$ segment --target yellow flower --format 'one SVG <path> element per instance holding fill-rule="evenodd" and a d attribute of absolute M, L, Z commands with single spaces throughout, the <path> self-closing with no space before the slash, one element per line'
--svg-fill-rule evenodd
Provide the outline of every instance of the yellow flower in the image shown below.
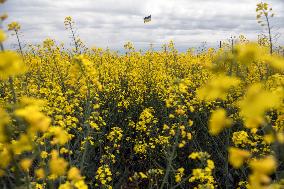
<path fill-rule="evenodd" d="M 48 153 L 46 151 L 42 151 L 40 155 L 42 159 L 46 159 L 48 157 Z"/>
<path fill-rule="evenodd" d="M 284 133 L 277 133 L 277 140 L 280 144 L 284 144 Z"/>
<path fill-rule="evenodd" d="M 192 120 L 188 120 L 188 125 L 191 126 L 193 125 L 193 121 Z"/>
<path fill-rule="evenodd" d="M 176 109 L 175 112 L 177 115 L 184 115 L 186 113 L 183 109 L 179 108 L 180 109 Z"/>
<path fill-rule="evenodd" d="M 35 172 L 36 177 L 39 179 L 44 179 L 45 177 L 45 172 L 43 168 L 39 168 L 41 169 L 36 169 Z"/>
<path fill-rule="evenodd" d="M 16 115 L 25 119 L 30 125 L 30 131 L 33 132 L 39 131 L 43 132 L 47 131 L 48 128 L 51 122 L 51 119 L 39 111 L 37 106 L 27 106 L 27 107 L 20 109 L 16 110 L 15 113 Z"/>
<path fill-rule="evenodd" d="M 226 127 L 230 126 L 232 122 L 232 120 L 228 118 L 227 119 L 226 112 L 224 109 L 216 109 L 212 114 L 209 121 L 209 133 L 212 135 L 217 135 Z"/>
<path fill-rule="evenodd" d="M 210 157 L 210 155 L 206 152 L 193 152 L 187 157 L 194 160 L 197 159 L 202 160 Z"/>
<path fill-rule="evenodd" d="M 63 148 L 60 149 L 60 154 L 65 154 L 69 153 L 69 150 L 63 147 Z"/>
<path fill-rule="evenodd" d="M 52 133 L 54 137 L 52 142 L 50 143 L 54 144 L 58 144 L 63 145 L 69 141 L 70 137 L 68 133 L 63 128 L 59 127 L 52 127 L 48 130 L 50 130 L 50 133 Z"/>
<path fill-rule="evenodd" d="M 214 162 L 212 160 L 208 159 L 207 162 L 207 167 L 211 170 L 213 170 L 215 167 Z"/>
<path fill-rule="evenodd" d="M 147 174 L 146 176 L 143 172 L 139 172 L 140 177 L 143 179 L 149 178 L 147 176 Z"/>
<path fill-rule="evenodd" d="M 235 50 L 237 55 L 236 54 L 237 61 L 242 64 L 248 65 L 254 62 L 254 61 L 261 60 L 261 59 L 264 55 L 268 54 L 268 50 L 260 46 L 256 43 L 249 43 L 245 44 L 237 45 Z"/>
<path fill-rule="evenodd" d="M 75 184 L 74 184 L 76 188 L 77 189 L 88 189 L 88 187 L 83 180 L 78 180 L 80 181 L 75 182 Z"/>
<path fill-rule="evenodd" d="M 73 189 L 72 184 L 71 183 L 67 181 L 66 183 L 60 185 L 59 188 L 60 189 Z"/>
<path fill-rule="evenodd" d="M 0 160 L 1 158 L 0 164 L 0 168 L 6 168 L 8 166 L 12 159 L 12 157 L 7 148 L 4 148 L 0 150 Z"/>
<path fill-rule="evenodd" d="M 245 131 L 237 131 L 239 132 L 234 132 L 232 138 L 233 143 L 237 146 L 241 145 L 242 146 L 246 145 L 252 142 L 251 141 L 249 138 L 249 136 L 247 132 Z"/>
<path fill-rule="evenodd" d="M 5 52 L 0 52 L 0 79 L 6 79 L 11 76 L 13 76 L 24 73 L 25 71 L 25 66 L 20 57 L 18 54 L 12 51 L 3 51 Z"/>
<path fill-rule="evenodd" d="M 31 151 L 33 148 L 32 143 L 29 137 L 25 134 L 21 134 L 18 140 L 14 140 L 11 145 L 12 149 L 15 154 L 19 155 L 24 152 Z"/>
<path fill-rule="evenodd" d="M 271 181 L 270 177 L 264 174 L 259 173 L 255 172 L 250 175 L 249 176 L 249 183 L 248 188 L 253 189 L 266 189 L 268 185 L 269 185 Z"/>
<path fill-rule="evenodd" d="M 75 167 L 71 167 L 73 168 L 70 168 L 68 172 L 68 176 L 67 176 L 69 180 L 78 181 L 76 180 L 81 180 L 82 178 L 80 172 L 81 171 L 77 168 Z"/>
<path fill-rule="evenodd" d="M 12 30 L 18 32 L 19 31 L 21 27 L 19 23 L 17 22 L 10 22 L 12 23 L 8 24 L 8 30 Z"/>
<path fill-rule="evenodd" d="M 272 134 L 267 134 L 262 137 L 264 137 L 264 141 L 268 144 L 272 144 L 275 140 L 274 135 Z"/>
<path fill-rule="evenodd" d="M 276 169 L 277 165 L 277 163 L 274 157 L 273 156 L 269 156 L 261 159 L 253 160 L 249 163 L 250 168 L 255 172 L 269 175 L 269 174 L 273 173 Z"/>
<path fill-rule="evenodd" d="M 178 169 L 176 175 L 175 176 L 175 180 L 177 183 L 181 182 L 181 180 L 184 175 L 184 173 L 185 169 L 182 167 Z"/>
<path fill-rule="evenodd" d="M 111 171 L 109 167 L 109 165 L 102 165 L 104 166 L 100 166 L 97 171 L 96 174 L 95 178 L 99 180 L 102 185 L 105 185 L 111 181 L 112 181 L 112 176 L 111 178 L 112 174 Z"/>
<path fill-rule="evenodd" d="M 272 156 L 267 156 L 267 157 L 260 159 L 252 160 L 249 165 L 252 170 L 252 174 L 249 177 L 249 185 L 251 188 L 255 188 L 260 189 L 264 188 L 264 186 L 268 186 L 270 184 L 271 180 L 272 179 L 268 176 L 271 174 L 276 170 L 277 166 L 276 159 Z"/>
<path fill-rule="evenodd" d="M 0 15 L 0 20 L 3 21 L 8 18 L 8 14 L 6 13 L 2 13 L 4 14 Z"/>
<path fill-rule="evenodd" d="M 262 85 L 260 84 L 253 84 L 248 90 L 244 99 L 240 101 L 239 102 L 240 114 L 243 118 L 245 122 L 245 126 L 248 128 L 256 128 L 260 126 L 260 124 L 264 122 L 264 118 L 263 117 L 265 112 L 270 109 L 272 108 L 276 108 L 280 106 L 282 101 L 282 97 L 281 94 L 275 93 L 268 91 L 264 90 Z"/>
<path fill-rule="evenodd" d="M 9 113 L 7 113 L 2 109 L 0 107 L 0 143 L 5 142 L 7 138 L 6 133 L 6 124 L 7 126 L 10 122 L 10 118 L 8 114 Z"/>
<path fill-rule="evenodd" d="M 30 167 L 32 164 L 32 160 L 30 159 L 26 159 L 28 158 L 21 160 L 20 163 L 21 168 L 25 171 L 28 172 Z"/>
<path fill-rule="evenodd" d="M 65 158 L 62 158 L 58 157 L 58 152 L 54 150 L 51 152 L 52 156 L 51 160 L 49 161 L 49 165 L 50 171 L 53 175 L 58 176 L 63 176 L 65 174 L 68 164 L 64 159 Z"/>
<path fill-rule="evenodd" d="M 228 90 L 239 85 L 240 81 L 239 79 L 233 77 L 229 77 L 224 75 L 220 75 L 215 78 L 213 78 L 203 87 L 197 90 L 197 97 L 201 100 L 211 101 L 213 100 L 220 99 L 225 100 L 227 95 Z"/>
<path fill-rule="evenodd" d="M 239 168 L 243 165 L 244 161 L 248 159 L 251 155 L 252 154 L 248 151 L 239 149 L 237 148 L 231 147 L 228 149 L 229 155 L 229 161 L 232 166 L 237 169 L 238 168 Z"/>
<path fill-rule="evenodd" d="M 6 38 L 6 35 L 2 29 L 0 29 L 0 43 L 4 42 Z"/>
<path fill-rule="evenodd" d="M 45 184 L 41 184 L 37 183 L 36 182 L 35 189 L 44 189 L 45 188 Z"/>
<path fill-rule="evenodd" d="M 187 134 L 187 139 L 190 140 L 192 139 L 192 135 L 189 131 Z"/>
<path fill-rule="evenodd" d="M 271 55 L 267 56 L 265 59 L 265 62 L 272 67 L 277 70 L 284 71 L 284 58 L 280 56 L 275 55 L 273 56 L 269 56 Z"/>
<path fill-rule="evenodd" d="M 186 145 L 186 141 L 182 140 L 181 143 L 178 144 L 179 149 L 180 148 L 182 148 Z"/>
<path fill-rule="evenodd" d="M 68 27 L 70 26 L 68 25 L 73 23 L 72 17 L 70 16 L 66 16 L 68 17 L 65 17 L 64 23 L 66 27 Z"/>

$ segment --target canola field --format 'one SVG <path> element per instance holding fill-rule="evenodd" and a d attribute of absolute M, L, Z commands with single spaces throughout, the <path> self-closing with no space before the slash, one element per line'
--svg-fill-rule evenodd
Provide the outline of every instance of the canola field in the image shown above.
<path fill-rule="evenodd" d="M 1 51 L 0 56 L 0 188 L 7 189 L 56 189 L 85 189 L 89 188 L 116 189 L 136 189 L 140 188 L 165 189 L 185 188 L 208 189 L 220 188 L 279 189 L 284 188 L 284 59 L 283 54 L 270 50 L 269 39 L 261 38 L 256 42 L 249 41 L 244 36 L 240 36 L 233 47 L 224 43 L 220 49 L 208 49 L 197 52 L 193 50 L 178 53 L 173 42 L 166 43 L 159 51 L 149 50 L 142 52 L 138 50 L 129 42 L 124 45 L 126 53 L 122 54 L 106 49 L 84 47 L 82 41 L 73 35 L 74 48 L 70 50 L 50 39 L 46 39 L 39 45 L 31 45 L 23 50 L 20 38 L 17 51 L 4 48 L 6 36 L 4 30 L 0 30 Z M 19 23 L 12 22 L 7 29 L 17 37 L 21 27 Z M 74 23 L 71 17 L 66 17 L 64 23 L 67 30 L 73 34 Z M 6 19 L 4 14 L 1 19 Z"/>

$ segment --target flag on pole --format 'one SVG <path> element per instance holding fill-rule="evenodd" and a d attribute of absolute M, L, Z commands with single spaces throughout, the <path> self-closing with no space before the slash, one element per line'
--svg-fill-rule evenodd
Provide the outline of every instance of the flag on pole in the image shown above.
<path fill-rule="evenodd" d="M 151 20 L 151 14 L 150 16 L 144 17 L 144 23 L 150 22 Z"/>

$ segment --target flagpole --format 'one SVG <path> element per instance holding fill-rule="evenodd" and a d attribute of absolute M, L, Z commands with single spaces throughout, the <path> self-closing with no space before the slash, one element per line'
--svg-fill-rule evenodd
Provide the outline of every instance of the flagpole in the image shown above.
<path fill-rule="evenodd" d="M 150 35 L 151 40 L 150 38 L 150 43 L 149 46 L 150 44 L 150 49 L 154 50 L 152 49 L 153 45 L 153 32 L 151 28 L 149 29 L 151 30 L 150 33 L 148 31 L 147 33 L 151 34 Z M 152 21 L 151 14 L 148 16 L 144 17 L 144 24 L 146 24 Z M 146 29 L 148 29 L 147 27 Z"/>

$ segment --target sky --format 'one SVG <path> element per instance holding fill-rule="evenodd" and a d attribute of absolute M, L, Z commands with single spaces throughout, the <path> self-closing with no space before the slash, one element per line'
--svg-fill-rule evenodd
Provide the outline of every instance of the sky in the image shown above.
<path fill-rule="evenodd" d="M 267 31 L 258 25 L 255 19 L 256 15 L 255 11 L 256 5 L 260 0 L 8 0 L 0 8 L 0 12 L 7 12 L 9 16 L 7 20 L 2 24 L 5 28 L 9 22 L 16 21 L 21 24 L 21 40 L 26 44 L 34 44 L 41 43 L 44 39 L 49 38 L 55 39 L 59 43 L 63 42 L 67 46 L 71 44 L 70 33 L 66 31 L 63 23 L 66 16 L 71 16 L 76 24 L 76 32 L 85 43 L 90 47 L 94 46 L 116 50 L 120 50 L 126 42 L 131 41 L 137 49 L 147 49 L 152 43 L 154 48 L 158 48 L 172 39 L 179 50 L 185 50 L 192 47 L 197 47 L 206 44 L 207 47 L 214 47 L 218 45 L 219 41 L 224 41 L 230 38 L 230 36 L 237 36 L 243 34 L 252 40 L 257 39 L 257 35 Z M 273 34 L 281 34 L 276 43 L 280 45 L 284 45 L 284 0 L 266 0 L 272 6 L 276 15 L 271 21 L 273 28 Z M 10 36 L 5 45 L 11 48 L 16 44 L 15 36 Z M 145 25 L 142 18 L 151 14 L 153 20 Z"/>

